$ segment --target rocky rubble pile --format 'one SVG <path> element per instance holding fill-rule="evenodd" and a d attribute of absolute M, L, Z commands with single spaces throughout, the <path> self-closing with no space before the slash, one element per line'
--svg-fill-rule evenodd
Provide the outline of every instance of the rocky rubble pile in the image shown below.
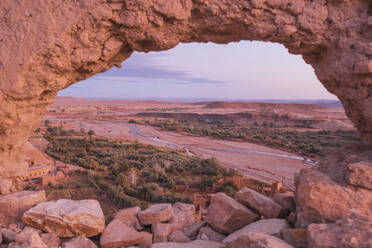
<path fill-rule="evenodd" d="M 85 200 L 75 201 L 69 200 L 45 201 L 45 193 L 41 191 L 34 192 L 26 191 L 0 196 L 0 223 L 1 227 L 0 248 L 30 248 L 59 247 L 68 248 L 72 247 L 87 248 L 101 247 L 106 248 L 136 247 L 143 248 L 196 248 L 200 247 L 219 248 L 257 248 L 340 248 L 372 248 L 372 192 L 370 188 L 371 182 L 372 164 L 367 162 L 345 164 L 343 171 L 344 177 L 330 173 L 331 169 L 320 166 L 320 170 L 316 169 L 303 170 L 296 178 L 296 194 L 280 193 L 270 198 L 248 188 L 243 188 L 232 198 L 222 193 L 218 193 L 213 196 L 204 221 L 195 223 L 193 205 L 183 203 L 167 204 L 155 204 L 144 210 L 136 207 L 119 210 L 112 221 L 106 226 L 104 216 L 98 202 L 94 200 Z"/>

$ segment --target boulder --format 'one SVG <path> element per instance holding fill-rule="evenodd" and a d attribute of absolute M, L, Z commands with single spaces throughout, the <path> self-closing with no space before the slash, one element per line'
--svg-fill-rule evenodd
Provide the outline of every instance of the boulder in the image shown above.
<path fill-rule="evenodd" d="M 47 248 L 59 248 L 60 246 L 60 239 L 56 234 L 48 233 L 42 233 L 40 236 L 42 241 L 49 247 Z"/>
<path fill-rule="evenodd" d="M 21 218 L 24 212 L 33 206 L 46 200 L 46 196 L 44 191 L 23 191 L 5 195 L 0 195 L 0 225 L 6 225 L 15 222 Z"/>
<path fill-rule="evenodd" d="M 206 221 L 211 227 L 219 232 L 226 234 L 229 234 L 237 230 L 258 219 L 259 216 L 243 205 L 236 201 L 232 198 L 223 193 L 218 193 L 212 197 L 210 206 L 207 212 Z"/>
<path fill-rule="evenodd" d="M 181 231 L 177 230 L 175 231 L 174 231 L 168 236 L 168 240 L 171 242 L 178 242 L 180 243 L 189 242 L 192 240 Z"/>
<path fill-rule="evenodd" d="M 38 229 L 34 228 L 30 226 L 24 226 L 26 227 L 22 230 L 25 231 L 29 231 L 38 233 L 40 236 L 42 233 L 42 231 Z"/>
<path fill-rule="evenodd" d="M 293 247 L 282 240 L 273 236 L 268 235 L 261 233 L 257 233 L 248 232 L 244 233 L 239 234 L 241 235 L 228 236 L 223 242 L 223 244 L 225 244 L 227 248 L 245 248 L 249 247 L 256 248 L 293 248 Z"/>
<path fill-rule="evenodd" d="M 295 229 L 285 229 L 281 231 L 282 237 L 282 239 L 286 242 L 290 244 L 296 248 L 307 248 L 307 229 L 301 228 L 297 228 Z"/>
<path fill-rule="evenodd" d="M 290 212 L 295 212 L 296 210 L 296 205 L 293 193 L 278 193 L 280 194 L 275 194 L 273 198 L 274 202 L 275 202 Z"/>
<path fill-rule="evenodd" d="M 62 248 L 97 248 L 97 246 L 89 239 L 85 237 L 76 237 L 66 242 L 62 245 Z"/>
<path fill-rule="evenodd" d="M 181 203 L 175 203 L 172 208 L 173 216 L 169 223 L 158 223 L 152 225 L 152 229 L 154 237 L 153 238 L 154 243 L 161 242 L 166 242 L 170 233 L 176 230 L 180 230 L 187 226 L 191 225 L 195 222 L 194 213 L 195 209 L 193 205 L 189 204 Z"/>
<path fill-rule="evenodd" d="M 226 241 L 231 240 L 233 240 L 240 236 L 250 232 L 259 233 L 275 236 L 279 238 L 281 238 L 281 230 L 290 228 L 286 220 L 282 219 L 263 219 L 252 223 L 237 231 L 231 234 L 225 239 Z"/>
<path fill-rule="evenodd" d="M 150 248 L 152 244 L 153 235 L 151 233 L 145 232 L 142 232 L 138 233 L 142 236 L 141 240 L 138 245 L 141 248 Z"/>
<path fill-rule="evenodd" d="M 15 242 L 9 244 L 8 248 L 48 248 L 48 247 L 41 239 L 38 232 L 35 229 L 31 228 L 25 228 L 22 232 L 18 233 L 15 238 Z"/>
<path fill-rule="evenodd" d="M 0 195 L 10 194 L 16 192 L 23 190 L 20 184 L 20 180 L 15 178 L 1 178 L 0 181 Z"/>
<path fill-rule="evenodd" d="M 117 212 L 116 216 L 115 214 L 115 219 L 117 219 L 130 226 L 134 228 L 138 231 L 139 231 L 143 230 L 143 226 L 140 223 L 138 219 L 138 214 L 141 210 L 140 207 L 136 206 L 137 207 L 134 207 L 123 209 Z"/>
<path fill-rule="evenodd" d="M 334 222 L 349 215 L 353 212 L 361 216 L 372 219 L 372 191 L 361 188 L 355 190 L 351 188 L 341 186 L 325 175 L 318 171 L 311 169 L 301 171 L 296 179 L 296 192 L 295 197 L 298 209 L 297 220 L 301 215 L 301 211 L 303 211 L 303 216 L 306 221 L 314 223 Z"/>
<path fill-rule="evenodd" d="M 335 223 L 321 224 L 313 224 L 309 225 L 307 232 L 307 239 L 309 248 L 339 248 L 343 247 L 352 248 L 368 248 L 372 247 L 372 223 L 369 219 L 354 215 L 343 218 Z"/>
<path fill-rule="evenodd" d="M 15 231 L 11 230 L 13 229 L 7 228 L 2 228 L 1 231 L 1 233 L 3 237 L 3 241 L 6 243 L 10 243 L 14 241 L 15 241 L 15 237 L 16 235 Z"/>
<path fill-rule="evenodd" d="M 223 244 L 211 241 L 197 240 L 187 243 L 183 243 L 169 242 L 156 243 L 151 246 L 151 248 L 225 248 L 225 246 Z"/>
<path fill-rule="evenodd" d="M 226 236 L 217 232 L 208 226 L 207 227 L 203 227 L 201 228 L 197 239 L 206 240 L 214 241 L 217 242 L 222 243 L 222 242 Z"/>
<path fill-rule="evenodd" d="M 295 217 L 295 222 L 294 227 L 299 228 L 308 228 L 306 227 L 312 223 L 306 219 L 305 216 L 304 211 L 300 208 L 296 210 Z"/>
<path fill-rule="evenodd" d="M 154 204 L 145 210 L 138 213 L 138 217 L 142 225 L 149 225 L 169 221 L 173 216 L 172 205 L 170 204 Z"/>
<path fill-rule="evenodd" d="M 205 226 L 206 224 L 206 222 L 202 221 L 201 222 L 197 222 L 188 226 L 187 226 L 182 230 L 184 234 L 190 238 L 191 239 L 195 239 L 199 232 L 201 228 Z"/>
<path fill-rule="evenodd" d="M 183 229 L 183 228 L 192 224 L 195 223 L 195 218 L 194 213 L 195 215 L 195 209 L 194 205 L 190 204 L 182 203 L 178 202 L 173 205 L 173 211 L 174 215 L 170 222 L 170 223 L 174 225 L 177 230 Z"/>
<path fill-rule="evenodd" d="M 13 230 L 15 233 L 19 233 L 20 232 L 24 229 L 26 225 L 25 224 L 21 222 L 16 222 L 18 223 L 12 223 L 8 225 L 9 229 Z"/>
<path fill-rule="evenodd" d="M 79 200 L 81 201 L 66 200 L 62 199 L 62 200 L 46 202 L 41 203 L 25 212 L 22 218 L 23 222 L 29 225 L 40 229 L 50 233 L 54 233 L 61 237 L 65 237 L 84 236 L 89 237 L 94 236 L 102 232 L 105 226 L 105 219 L 102 210 L 98 201 L 94 200 Z"/>
<path fill-rule="evenodd" d="M 244 187 L 238 191 L 235 195 L 235 199 L 242 204 L 258 212 L 267 218 L 275 218 L 283 216 L 285 216 L 285 211 L 282 206 L 281 206 L 275 202 L 270 198 L 263 195 L 253 190 L 246 187 Z"/>
<path fill-rule="evenodd" d="M 291 225 L 294 226 L 295 226 L 297 220 L 296 219 L 296 213 L 291 213 L 290 215 L 286 217 L 287 222 Z"/>
<path fill-rule="evenodd" d="M 174 225 L 166 223 L 158 223 L 152 225 L 153 241 L 155 243 L 163 242 L 167 242 L 169 234 L 176 230 L 174 226 Z"/>
<path fill-rule="evenodd" d="M 372 190 L 372 163 L 364 161 L 356 163 L 348 164 L 347 168 L 348 170 L 346 174 L 346 180 L 348 184 L 356 186 L 365 188 L 371 190 Z"/>
<path fill-rule="evenodd" d="M 127 246 L 136 245 L 143 241 L 143 236 L 133 228 L 122 222 L 120 220 L 114 219 L 113 221 L 108 224 L 101 236 L 100 243 L 102 248 L 118 248 Z"/>

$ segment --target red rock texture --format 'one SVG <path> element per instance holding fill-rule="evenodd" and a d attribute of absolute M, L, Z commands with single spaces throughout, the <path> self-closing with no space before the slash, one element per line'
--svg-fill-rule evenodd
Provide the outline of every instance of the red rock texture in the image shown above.
<path fill-rule="evenodd" d="M 106 70 L 120 63 L 129 57 L 133 51 L 149 52 L 169 49 L 182 42 L 208 42 L 225 43 L 243 40 L 255 40 L 281 43 L 293 54 L 301 54 L 306 62 L 312 65 L 318 78 L 329 91 L 337 95 L 344 105 L 347 115 L 355 124 L 365 144 L 372 146 L 372 56 L 372 21 L 371 17 L 372 5 L 369 0 L 340 0 L 336 1 L 316 0 L 174 0 L 128 0 L 124 1 L 94 0 L 61 1 L 25 0 L 1 0 L 0 5 L 0 84 L 0 177 L 15 177 L 24 174 L 26 166 L 21 150 L 31 133 L 38 125 L 49 106 L 53 102 L 58 91 L 74 83 Z"/>

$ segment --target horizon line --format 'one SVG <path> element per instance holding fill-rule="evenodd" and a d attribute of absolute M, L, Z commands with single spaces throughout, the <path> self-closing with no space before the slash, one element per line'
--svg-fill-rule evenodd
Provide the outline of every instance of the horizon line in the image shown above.
<path fill-rule="evenodd" d="M 57 98 L 63 97 L 70 98 L 77 98 L 91 100 L 152 100 L 175 101 L 216 101 L 239 102 L 252 102 L 257 101 L 261 102 L 266 101 L 274 102 L 272 101 L 283 102 L 297 101 L 308 102 L 317 102 L 321 101 L 326 102 L 339 102 L 341 103 L 339 99 L 316 98 L 312 99 L 303 99 L 299 98 L 295 99 L 286 98 L 288 99 L 262 98 L 255 99 L 243 98 L 219 98 L 197 97 L 102 97 L 68 96 L 63 96 L 57 95 Z"/>

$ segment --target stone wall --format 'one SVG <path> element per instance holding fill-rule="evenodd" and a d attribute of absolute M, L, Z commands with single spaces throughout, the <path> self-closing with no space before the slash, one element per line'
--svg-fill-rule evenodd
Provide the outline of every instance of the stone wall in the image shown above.
<path fill-rule="evenodd" d="M 45 164 L 47 165 L 40 165 L 36 167 L 32 167 L 28 168 L 26 175 L 20 177 L 20 179 L 24 180 L 28 180 L 33 179 L 40 178 L 49 174 L 52 168 L 50 167 L 53 165 L 49 164 Z"/>

